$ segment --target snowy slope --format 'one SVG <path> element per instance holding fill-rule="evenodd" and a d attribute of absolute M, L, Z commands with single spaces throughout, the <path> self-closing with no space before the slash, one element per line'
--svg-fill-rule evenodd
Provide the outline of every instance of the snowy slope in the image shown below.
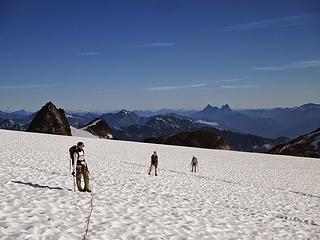
<path fill-rule="evenodd" d="M 0 130 L 0 162 L 2 186 L 0 190 L 0 239 L 84 239 L 163 239 L 320 239 L 320 160 L 316 159 L 214 150 L 118 141 L 110 141 L 86 138 Z M 72 192 L 73 185 L 69 169 L 68 148 L 78 141 L 84 141 L 87 160 L 94 181 L 92 181 L 93 193 Z M 154 150 L 158 150 L 160 171 L 158 177 L 146 175 L 150 156 Z M 193 154 L 197 157 L 200 165 L 197 173 L 190 173 L 189 165 Z"/>
<path fill-rule="evenodd" d="M 78 137 L 93 138 L 100 138 L 97 136 L 95 136 L 89 132 L 83 129 L 78 129 L 74 127 L 70 126 L 71 130 L 71 131 L 72 136 Z"/>
<path fill-rule="evenodd" d="M 94 126 L 95 125 L 99 122 L 103 120 L 101 119 L 99 119 L 95 121 L 85 127 L 84 129 L 88 127 Z"/>

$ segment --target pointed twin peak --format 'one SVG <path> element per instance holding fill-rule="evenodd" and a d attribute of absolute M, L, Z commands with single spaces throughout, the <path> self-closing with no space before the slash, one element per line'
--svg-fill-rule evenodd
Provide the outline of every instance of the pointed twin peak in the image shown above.
<path fill-rule="evenodd" d="M 232 111 L 229 105 L 228 104 L 222 105 L 222 107 L 220 109 L 216 106 L 213 107 L 213 106 L 209 104 L 202 110 L 205 111 L 219 111 L 219 110 L 223 112 L 230 112 Z"/>
<path fill-rule="evenodd" d="M 203 110 L 204 111 L 214 111 L 212 110 L 216 111 L 219 110 L 218 107 L 214 106 L 214 108 L 212 105 L 208 104 Z"/>
<path fill-rule="evenodd" d="M 231 112 L 231 109 L 228 104 L 226 104 L 221 107 L 221 111 L 226 112 Z"/>

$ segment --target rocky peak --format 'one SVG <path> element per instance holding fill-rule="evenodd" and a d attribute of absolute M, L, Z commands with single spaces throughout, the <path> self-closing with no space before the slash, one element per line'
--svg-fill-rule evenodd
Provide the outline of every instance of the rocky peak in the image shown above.
<path fill-rule="evenodd" d="M 123 109 L 119 112 L 122 116 L 123 115 L 129 114 L 129 111 L 128 111 L 124 109 Z"/>
<path fill-rule="evenodd" d="M 221 111 L 226 112 L 231 112 L 231 109 L 228 104 L 224 104 L 226 105 L 222 105 L 221 110 Z"/>
<path fill-rule="evenodd" d="M 135 118 L 139 116 L 134 112 L 131 112 L 124 109 L 123 109 L 117 114 L 123 117 L 126 117 Z"/>
<path fill-rule="evenodd" d="M 212 105 L 208 104 L 202 111 L 202 112 L 215 111 L 220 110 L 215 106 L 214 108 Z"/>
<path fill-rule="evenodd" d="M 57 109 L 55 105 L 50 101 L 37 112 L 36 115 L 30 124 L 28 130 L 26 131 L 33 132 L 45 133 L 63 135 L 67 135 L 71 136 L 71 131 L 70 126 L 67 120 L 65 115 L 65 111 L 62 109 Z"/>

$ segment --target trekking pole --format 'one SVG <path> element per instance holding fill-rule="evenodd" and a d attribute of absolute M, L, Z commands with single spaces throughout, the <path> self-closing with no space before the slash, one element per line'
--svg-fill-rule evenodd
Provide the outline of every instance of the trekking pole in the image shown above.
<path fill-rule="evenodd" d="M 73 181 L 74 189 L 74 193 L 76 191 L 75 188 L 76 187 L 75 184 L 76 186 L 75 181 L 75 176 L 73 176 Z"/>
<path fill-rule="evenodd" d="M 70 172 L 73 167 L 72 164 L 72 158 L 70 158 L 69 164 Z M 73 187 L 75 193 L 76 190 L 75 189 L 75 175 L 72 175 L 73 179 L 73 183 L 74 189 Z"/>

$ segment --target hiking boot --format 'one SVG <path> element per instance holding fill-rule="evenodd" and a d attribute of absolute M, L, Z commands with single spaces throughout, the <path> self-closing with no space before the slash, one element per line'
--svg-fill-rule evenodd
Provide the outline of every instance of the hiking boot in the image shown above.
<path fill-rule="evenodd" d="M 85 190 L 83 189 L 77 189 L 81 192 L 85 192 Z"/>
<path fill-rule="evenodd" d="M 83 191 L 90 192 L 92 191 L 90 189 L 86 189 Z"/>
<path fill-rule="evenodd" d="M 150 172 L 147 174 L 150 175 Z"/>
<path fill-rule="evenodd" d="M 157 174 L 154 175 L 157 176 Z"/>

